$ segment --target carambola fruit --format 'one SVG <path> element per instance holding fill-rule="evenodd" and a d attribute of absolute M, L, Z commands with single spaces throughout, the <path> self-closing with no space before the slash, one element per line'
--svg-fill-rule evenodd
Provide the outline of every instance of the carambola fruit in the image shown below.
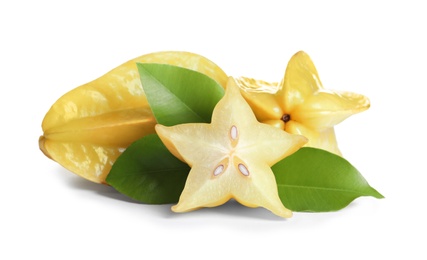
<path fill-rule="evenodd" d="M 224 87 L 228 78 L 221 68 L 205 57 L 193 53 L 169 51 L 171 52 L 158 52 L 144 55 L 129 61 L 115 68 L 101 77 L 70 91 L 58 99 L 52 106 L 45 116 L 42 123 L 43 134 L 39 139 L 39 146 L 46 156 L 54 160 L 70 171 L 91 181 L 99 183 L 105 183 L 105 179 L 117 157 L 134 141 L 150 133 L 154 133 L 155 119 L 151 111 L 142 87 L 136 63 L 159 63 L 179 66 L 198 71 L 207 75 L 219 82 Z"/>
<path fill-rule="evenodd" d="M 248 207 L 264 207 L 280 217 L 288 218 L 292 216 L 292 212 L 283 205 L 278 195 L 278 190 L 275 177 L 270 167 L 274 164 L 297 150 L 307 142 L 306 138 L 300 135 L 293 135 L 272 126 L 258 122 L 252 110 L 242 96 L 234 79 L 230 77 L 225 95 L 214 108 L 211 123 L 190 123 L 171 126 L 156 125 L 156 132 L 165 145 L 175 156 L 188 164 L 191 168 L 178 204 L 172 207 L 173 212 L 185 212 L 204 207 L 215 207 L 233 199 Z"/>
<path fill-rule="evenodd" d="M 308 138 L 307 146 L 323 149 L 339 155 L 341 155 L 336 139 L 334 130 L 334 126 L 350 116 L 368 109 L 370 105 L 369 99 L 365 96 L 355 93 L 343 91 L 335 91 L 324 89 L 321 82 L 316 69 L 310 57 L 304 52 L 300 51 L 293 56 L 288 63 L 284 77 L 280 84 L 261 81 L 243 77 L 236 80 L 242 89 L 242 94 L 251 106 L 257 118 L 261 122 L 266 123 L 277 127 L 293 134 L 300 134 Z"/>

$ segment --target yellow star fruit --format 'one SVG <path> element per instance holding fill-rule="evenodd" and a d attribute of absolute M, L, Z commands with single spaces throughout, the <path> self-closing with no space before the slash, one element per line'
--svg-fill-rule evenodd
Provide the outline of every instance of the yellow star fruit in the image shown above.
<path fill-rule="evenodd" d="M 292 216 L 292 212 L 283 205 L 278 195 L 278 189 L 274 175 L 270 167 L 280 160 L 293 153 L 306 143 L 306 138 L 300 135 L 293 135 L 271 126 L 258 122 L 248 103 L 244 100 L 234 79 L 230 78 L 227 84 L 225 96 L 221 99 L 214 109 L 211 123 L 193 123 L 170 126 L 156 125 L 155 129 L 161 139 L 171 152 L 189 165 L 191 169 L 184 188 L 177 205 L 172 207 L 173 212 L 185 212 L 195 210 L 202 207 L 213 207 L 221 205 L 229 200 L 234 199 L 247 207 L 264 207 L 280 217 L 288 218 Z"/>
<path fill-rule="evenodd" d="M 300 51 L 293 56 L 289 62 L 283 79 L 280 84 L 261 81 L 243 77 L 236 79 L 242 90 L 243 95 L 252 108 L 258 120 L 262 122 L 270 124 L 293 134 L 299 134 L 308 138 L 307 146 L 323 149 L 341 155 L 336 139 L 334 130 L 334 126 L 350 116 L 363 111 L 369 108 L 370 102 L 368 98 L 362 95 L 350 92 L 328 90 L 324 89 L 321 82 L 316 69 L 310 57 L 304 52 Z"/>
<path fill-rule="evenodd" d="M 144 55 L 129 61 L 119 66 L 97 79 L 74 89 L 60 97 L 52 106 L 45 116 L 42 123 L 43 134 L 39 139 L 39 146 L 46 156 L 54 160 L 69 170 L 91 181 L 99 183 L 105 183 L 105 179 L 112 165 L 120 154 L 134 141 L 148 134 L 153 133 L 156 122 L 144 94 L 136 64 L 137 62 L 170 64 L 195 70 L 205 74 L 218 81 L 222 86 L 226 85 L 228 77 L 216 64 L 204 57 L 193 53 L 169 51 L 171 52 L 158 52 Z"/>

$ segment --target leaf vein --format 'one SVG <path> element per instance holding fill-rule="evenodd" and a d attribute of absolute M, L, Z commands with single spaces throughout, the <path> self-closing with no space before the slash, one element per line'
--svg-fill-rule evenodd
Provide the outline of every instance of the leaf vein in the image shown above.
<path fill-rule="evenodd" d="M 293 185 L 283 184 L 278 184 L 279 187 L 286 187 L 295 188 L 306 189 L 323 190 L 337 192 L 342 192 L 360 194 L 365 194 L 361 192 L 356 190 L 349 190 L 337 188 L 324 187 L 310 186 Z"/>

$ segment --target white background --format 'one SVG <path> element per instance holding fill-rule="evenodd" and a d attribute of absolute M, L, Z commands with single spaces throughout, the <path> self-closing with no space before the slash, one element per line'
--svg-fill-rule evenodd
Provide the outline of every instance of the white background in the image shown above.
<path fill-rule="evenodd" d="M 426 57 L 426 9 L 421 1 L 346 1 L 230 1 L 226 5 L 213 1 L 75 1 L 1 1 L 0 6 L 1 153 L 0 222 L 0 259 L 248 259 L 400 259 L 426 259 L 426 166 Z M 280 81 L 290 56 L 302 49 L 312 57 L 325 88 L 353 91 L 369 96 L 372 104 L 369 110 L 349 118 L 336 127 L 338 141 L 345 157 L 360 171 L 370 184 L 384 195 L 386 199 L 360 198 L 341 211 L 329 213 L 297 213 L 289 220 L 279 219 L 263 208 L 249 209 L 232 202 L 220 207 L 181 214 L 172 213 L 169 205 L 143 205 L 133 202 L 109 187 L 91 183 L 65 170 L 42 154 L 38 148 L 38 137 L 42 134 L 41 123 L 45 113 L 62 94 L 101 75 L 125 61 L 146 53 L 165 50 L 183 50 L 198 53 L 212 60 L 232 76 L 243 75 L 271 81 Z"/>

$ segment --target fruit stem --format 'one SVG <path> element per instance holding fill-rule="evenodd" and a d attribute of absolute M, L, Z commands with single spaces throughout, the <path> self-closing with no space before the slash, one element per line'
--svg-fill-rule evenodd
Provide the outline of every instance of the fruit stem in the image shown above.
<path fill-rule="evenodd" d="M 281 120 L 285 122 L 286 123 L 290 121 L 291 120 L 291 116 L 288 114 L 284 114 L 281 118 Z"/>

